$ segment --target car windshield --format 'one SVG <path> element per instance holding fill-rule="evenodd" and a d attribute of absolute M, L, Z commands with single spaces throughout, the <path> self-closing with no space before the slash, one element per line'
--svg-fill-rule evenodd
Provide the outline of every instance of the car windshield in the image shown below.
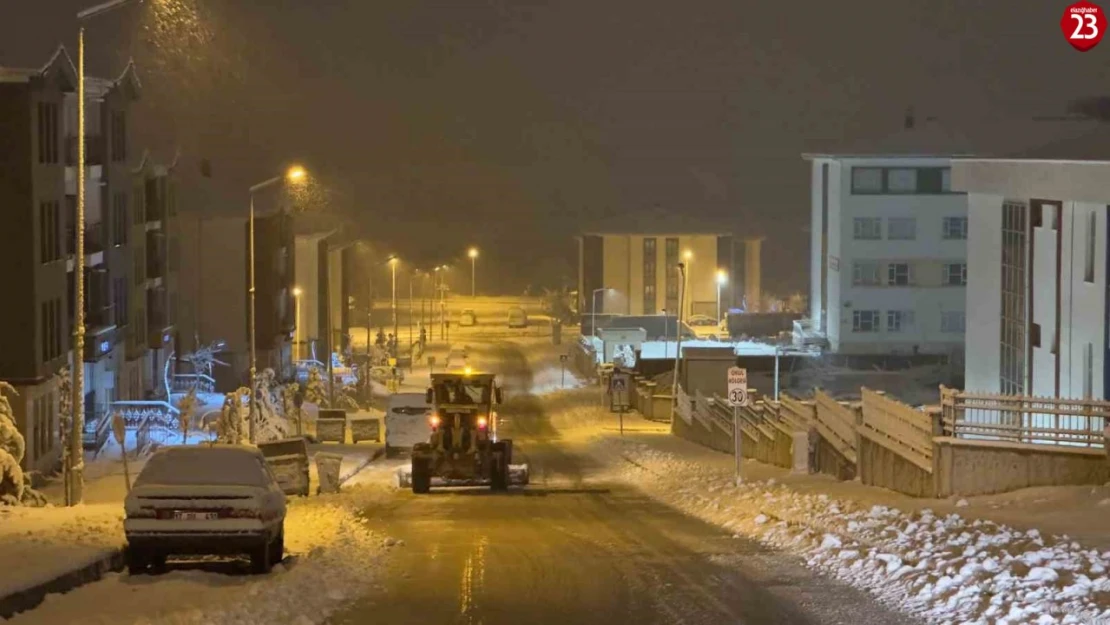
<path fill-rule="evenodd" d="M 242 448 L 232 447 L 196 447 L 192 448 L 175 448 L 160 451 L 152 456 L 136 479 L 135 485 L 163 485 L 176 486 L 195 485 L 218 486 L 266 486 L 270 482 L 264 466 L 256 454 Z"/>

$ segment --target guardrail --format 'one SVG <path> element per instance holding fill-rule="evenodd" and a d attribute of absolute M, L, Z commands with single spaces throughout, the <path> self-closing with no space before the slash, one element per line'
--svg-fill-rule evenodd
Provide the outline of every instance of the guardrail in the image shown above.
<path fill-rule="evenodd" d="M 1015 442 L 1102 448 L 1106 445 L 1103 430 L 1110 415 L 1110 402 L 1091 399 L 1069 399 L 1029 396 L 1016 396 L 970 393 L 941 386 L 942 427 L 945 435 L 958 438 L 998 440 Z"/>

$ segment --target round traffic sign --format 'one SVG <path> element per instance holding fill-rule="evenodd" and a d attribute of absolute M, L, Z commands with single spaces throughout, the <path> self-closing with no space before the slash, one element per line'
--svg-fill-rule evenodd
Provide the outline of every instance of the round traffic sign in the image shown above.
<path fill-rule="evenodd" d="M 734 388 L 729 390 L 729 402 L 733 405 L 737 405 L 739 406 L 746 405 L 748 401 L 747 391 L 743 388 Z"/>

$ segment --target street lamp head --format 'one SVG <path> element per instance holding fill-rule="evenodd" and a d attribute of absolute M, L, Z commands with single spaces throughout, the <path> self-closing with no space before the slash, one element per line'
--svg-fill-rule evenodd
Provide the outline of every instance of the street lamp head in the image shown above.
<path fill-rule="evenodd" d="M 395 255 L 391 255 L 388 260 L 388 263 L 392 266 L 396 266 L 397 263 L 399 263 L 399 258 Z"/>
<path fill-rule="evenodd" d="M 286 174 L 286 179 L 291 183 L 302 183 L 307 177 L 307 171 L 301 166 L 298 165 L 290 167 Z"/>
<path fill-rule="evenodd" d="M 302 289 L 299 287 L 294 287 L 292 291 L 294 297 L 300 297 L 303 293 Z"/>
<path fill-rule="evenodd" d="M 478 249 L 473 247 L 469 249 L 468 254 L 469 258 L 474 259 L 478 257 L 479 253 Z"/>
<path fill-rule="evenodd" d="M 683 258 L 688 261 L 692 259 L 693 255 L 692 250 L 686 249 L 683 255 Z"/>
<path fill-rule="evenodd" d="M 717 275 L 717 281 L 719 285 L 726 285 L 728 277 L 726 272 L 723 270 L 718 270 Z"/>

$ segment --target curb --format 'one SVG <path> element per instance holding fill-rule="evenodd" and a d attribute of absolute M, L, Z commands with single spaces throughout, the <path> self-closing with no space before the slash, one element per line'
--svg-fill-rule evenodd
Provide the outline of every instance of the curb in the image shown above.
<path fill-rule="evenodd" d="M 82 567 L 60 575 L 51 580 L 0 598 L 0 619 L 8 619 L 17 614 L 33 609 L 40 605 L 48 594 L 64 593 L 86 584 L 101 580 L 107 572 L 120 572 L 125 566 L 124 550 L 120 548 L 106 554 Z"/>

